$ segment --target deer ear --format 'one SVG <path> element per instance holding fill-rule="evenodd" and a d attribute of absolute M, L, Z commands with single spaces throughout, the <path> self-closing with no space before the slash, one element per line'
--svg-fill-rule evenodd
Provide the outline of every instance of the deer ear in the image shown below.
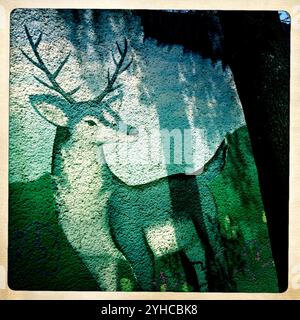
<path fill-rule="evenodd" d="M 226 163 L 226 159 L 228 150 L 228 144 L 226 136 L 225 138 L 220 145 L 214 155 L 208 162 L 204 167 L 204 171 L 203 176 L 209 181 L 215 178 L 223 169 Z"/>
<path fill-rule="evenodd" d="M 62 99 L 56 96 L 50 95 L 31 95 L 29 98 L 31 104 L 36 112 L 43 118 L 52 124 L 56 126 L 60 126 L 64 127 L 68 126 L 69 118 L 66 113 L 67 108 L 69 103 Z"/>

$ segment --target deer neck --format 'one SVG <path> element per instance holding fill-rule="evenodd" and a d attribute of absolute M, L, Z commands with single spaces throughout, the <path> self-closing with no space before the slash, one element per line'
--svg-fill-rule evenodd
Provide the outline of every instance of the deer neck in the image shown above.
<path fill-rule="evenodd" d="M 108 186 L 111 186 L 112 175 L 106 163 L 104 156 L 102 147 L 84 140 L 74 139 L 67 128 L 58 127 L 54 143 L 52 170 L 52 174 L 61 186 L 64 185 L 69 189 L 73 189 L 84 194 L 89 194 L 89 197 L 99 197 L 99 193 L 104 194 L 109 191 Z"/>

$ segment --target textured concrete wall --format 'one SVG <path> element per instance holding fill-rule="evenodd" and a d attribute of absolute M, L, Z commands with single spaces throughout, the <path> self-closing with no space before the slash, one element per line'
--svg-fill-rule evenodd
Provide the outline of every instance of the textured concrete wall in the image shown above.
<path fill-rule="evenodd" d="M 10 140 L 10 258 L 10 284 L 12 288 L 35 289 L 77 289 L 92 290 L 98 287 L 103 290 L 167 290 L 174 291 L 207 290 L 227 281 L 235 284 L 226 290 L 250 291 L 276 291 L 276 280 L 254 162 L 242 110 L 230 70 L 195 53 L 187 52 L 179 45 L 159 46 L 155 40 L 144 40 L 140 18 L 128 11 L 107 11 L 95 12 L 88 10 L 78 12 L 50 10 L 16 10 L 12 13 L 11 34 Z M 116 51 L 115 40 L 122 46 L 124 37 L 129 41 L 129 56 L 133 57 L 132 66 L 117 79 L 123 86 L 115 92 L 116 98 L 110 106 L 122 116 L 123 121 L 138 128 L 139 134 L 130 144 L 120 144 L 119 138 L 103 147 L 103 154 L 89 139 L 95 132 L 81 122 L 82 117 L 97 115 L 84 109 L 62 107 L 70 125 L 66 137 L 57 133 L 57 127 L 44 120 L 49 116 L 41 106 L 44 119 L 32 107 L 28 96 L 40 94 L 56 94 L 35 80 L 33 74 L 45 80 L 44 74 L 21 54 L 20 48 L 32 55 L 24 29 L 25 23 L 34 39 L 43 31 L 39 52 L 53 71 L 70 50 L 71 56 L 57 80 L 67 92 L 80 84 L 82 88 L 73 96 L 78 101 L 87 101 L 100 94 L 106 84 L 106 68 L 114 69 L 111 50 Z M 166 162 L 166 146 L 159 130 L 191 130 L 191 163 Z M 198 268 L 185 263 L 182 252 L 189 262 L 201 259 L 215 276 L 210 276 Z M 163 178 L 178 173 L 192 172 L 205 166 L 203 174 L 196 177 Z M 53 148 L 55 135 L 64 142 L 56 157 Z M 217 149 L 226 135 L 229 150 Z M 196 274 L 193 280 L 186 275 L 189 267 Z M 49 176 L 54 158 L 57 159 L 52 174 L 52 185 Z M 68 269 L 81 276 L 83 280 L 70 276 Z M 219 256 L 219 260 L 211 264 L 212 254 Z M 30 258 L 23 254 L 32 249 L 34 253 Z M 25 271 L 30 275 L 27 280 L 21 279 Z M 104 155 L 108 166 L 101 164 Z M 61 120 L 52 118 L 53 122 L 62 124 Z M 209 281 L 217 284 L 206 287 Z M 153 137 L 153 130 L 159 133 Z M 224 265 L 218 269 L 217 263 Z"/>
<path fill-rule="evenodd" d="M 40 45 L 42 55 L 52 71 L 70 50 L 72 54 L 69 61 L 59 77 L 59 81 L 67 91 L 81 84 L 81 88 L 74 97 L 81 101 L 93 98 L 105 87 L 107 67 L 113 70 L 113 61 L 111 57 L 111 50 L 116 51 L 115 41 L 123 42 L 125 36 L 130 42 L 129 54 L 135 58 L 132 67 L 119 78 L 123 86 L 119 92 L 123 96 L 114 103 L 121 104 L 119 112 L 125 121 L 141 129 L 141 135 L 138 141 L 131 146 L 128 155 L 134 159 L 116 157 L 115 146 L 106 146 L 107 160 L 113 171 L 127 183 L 137 184 L 153 180 L 171 173 L 184 171 L 183 167 L 170 165 L 167 169 L 162 156 L 149 161 L 148 139 L 149 132 L 155 128 L 164 129 L 204 129 L 194 136 L 193 144 L 197 149 L 194 155 L 194 169 L 198 169 L 211 158 L 227 132 L 232 132 L 237 128 L 243 126 L 245 122 L 230 70 L 223 71 L 220 61 L 214 65 L 210 59 L 203 59 L 199 54 L 184 53 L 184 48 L 178 45 L 170 46 L 158 46 L 155 40 L 143 40 L 143 31 L 138 18 L 129 12 L 101 12 L 95 21 L 90 10 L 80 14 L 80 24 L 67 13 L 48 10 L 15 11 L 12 16 L 11 49 L 11 112 L 12 116 L 11 129 L 12 134 L 17 134 L 19 125 L 24 129 L 21 137 L 13 136 L 11 148 L 12 157 L 16 158 L 21 155 L 22 161 L 27 160 L 24 169 L 18 165 L 12 168 L 11 181 L 32 180 L 49 170 L 52 153 L 52 144 L 55 128 L 44 121 L 33 110 L 27 97 L 31 94 L 51 92 L 34 79 L 33 74 L 39 77 L 42 73 L 20 54 L 20 47 L 29 53 L 30 49 L 23 25 L 27 24 L 30 31 L 36 38 L 41 30 L 45 37 Z M 163 147 L 158 136 L 151 144 L 157 147 L 156 153 L 161 154 Z M 133 164 L 137 162 L 142 162 L 138 169 Z M 35 154 L 45 157 L 42 162 Z M 130 170 L 137 172 L 130 177 Z M 39 139 L 42 132 L 45 139 Z M 133 165 L 125 167 L 124 162 Z"/>

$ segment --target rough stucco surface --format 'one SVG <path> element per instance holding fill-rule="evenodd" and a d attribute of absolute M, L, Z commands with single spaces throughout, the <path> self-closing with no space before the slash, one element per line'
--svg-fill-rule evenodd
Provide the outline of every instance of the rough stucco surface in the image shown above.
<path fill-rule="evenodd" d="M 230 70 L 190 52 L 185 52 L 181 46 L 159 46 L 154 39 L 143 41 L 143 31 L 139 18 L 128 11 L 103 11 L 95 17 L 90 10 L 81 11 L 78 21 L 67 11 L 45 10 L 16 10 L 12 13 L 11 36 L 10 118 L 10 215 L 9 284 L 14 289 L 71 290 L 135 290 L 140 285 L 147 290 L 192 291 L 196 289 L 188 277 L 180 255 L 181 250 L 195 259 L 204 259 L 203 249 L 191 217 L 201 209 L 204 214 L 204 226 L 214 250 L 221 242 L 214 236 L 219 227 L 230 273 L 237 291 L 277 291 L 276 277 L 270 249 L 263 206 L 261 201 L 257 176 L 244 117 Z M 112 143 L 104 146 L 104 155 L 109 167 L 101 166 L 98 149 L 87 143 L 89 138 L 85 128 L 78 126 L 64 146 L 62 160 L 56 170 L 65 172 L 63 176 L 54 174 L 50 176 L 56 127 L 38 115 L 32 107 L 28 97 L 33 94 L 54 94 L 35 80 L 32 75 L 44 77 L 20 52 L 19 47 L 29 54 L 30 50 L 24 29 L 25 23 L 35 39 L 43 31 L 40 51 L 51 70 L 55 70 L 59 62 L 71 50 L 71 57 L 58 78 L 66 90 L 82 85 L 75 95 L 78 101 L 88 100 L 98 95 L 105 86 L 107 68 L 114 69 L 110 51 L 115 49 L 116 39 L 122 46 L 124 36 L 129 40 L 129 52 L 133 59 L 133 65 L 119 77 L 123 85 L 112 105 L 125 122 L 140 129 L 138 139 L 129 144 Z M 192 163 L 166 163 L 164 145 L 159 134 L 150 145 L 149 137 L 153 129 L 192 129 Z M 172 179 L 162 178 L 177 173 L 192 172 L 204 166 L 214 155 L 226 135 L 229 144 L 224 169 L 218 156 L 202 175 L 192 180 L 180 177 Z M 85 111 L 80 111 L 78 117 L 83 116 Z"/>
<path fill-rule="evenodd" d="M 107 66 L 113 71 L 113 61 L 111 57 L 111 50 L 116 51 L 115 40 L 122 44 L 125 36 L 130 42 L 129 54 L 134 58 L 133 67 L 119 78 L 123 85 L 120 98 L 115 102 L 124 121 L 140 129 L 139 140 L 127 146 L 116 144 L 105 146 L 106 160 L 115 174 L 128 184 L 141 184 L 174 173 L 185 172 L 185 169 L 196 170 L 202 167 L 213 155 L 227 132 L 231 132 L 245 124 L 244 118 L 230 70 L 223 71 L 221 61 L 213 65 L 210 59 L 203 59 L 199 54 L 184 53 L 184 48 L 178 45 L 161 47 L 153 40 L 143 41 L 143 34 L 139 19 L 129 13 L 115 12 L 103 12 L 96 21 L 97 28 L 88 25 L 91 21 L 91 12 L 87 11 L 82 16 L 83 21 L 75 26 L 73 21 L 65 14 L 59 14 L 55 11 L 26 11 L 15 11 L 12 17 L 11 58 L 12 63 L 11 72 L 11 94 L 12 134 L 18 131 L 18 126 L 22 126 L 24 133 L 22 139 L 22 152 L 19 151 L 18 138 L 12 139 L 11 152 L 14 157 L 20 156 L 27 161 L 25 168 L 13 167 L 11 181 L 27 179 L 31 180 L 48 171 L 52 153 L 52 145 L 48 141 L 53 141 L 55 128 L 44 121 L 35 113 L 29 103 L 28 96 L 32 94 L 45 93 L 45 88 L 34 79 L 32 74 L 39 76 L 43 74 L 38 70 L 20 54 L 20 47 L 30 54 L 30 48 L 24 30 L 24 24 L 28 25 L 32 34 L 36 36 L 42 31 L 44 35 L 41 47 L 45 61 L 49 64 L 51 70 L 55 70 L 59 62 L 71 51 L 70 61 L 58 78 L 66 90 L 71 90 L 79 84 L 83 85 L 75 97 L 81 101 L 88 100 L 98 95 L 105 86 Z M 194 130 L 192 143 L 194 150 L 191 168 L 172 163 L 166 166 L 163 153 L 164 147 L 159 136 L 150 145 L 149 134 L 153 129 L 178 129 Z M 35 154 L 43 154 L 45 161 L 36 160 Z M 43 140 L 39 139 L 41 132 L 49 134 Z"/>

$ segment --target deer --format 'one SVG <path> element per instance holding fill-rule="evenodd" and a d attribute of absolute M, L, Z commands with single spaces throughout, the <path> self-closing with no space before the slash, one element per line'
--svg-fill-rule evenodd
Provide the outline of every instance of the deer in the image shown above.
<path fill-rule="evenodd" d="M 107 82 L 105 88 L 93 99 L 86 101 L 77 101 L 74 97 L 80 86 L 68 91 L 64 90 L 57 78 L 70 57 L 70 53 L 64 58 L 55 71 L 51 72 L 44 61 L 39 51 L 39 45 L 42 39 L 42 31 L 35 41 L 25 24 L 25 32 L 34 57 L 20 49 L 24 57 L 44 74 L 45 80 L 34 75 L 35 80 L 55 94 L 34 94 L 29 96 L 30 103 L 37 114 L 56 127 L 52 157 L 51 174 L 55 199 L 55 206 L 59 223 L 68 241 L 96 280 L 101 290 L 108 291 L 118 291 L 118 267 L 127 263 L 137 283 L 137 288 L 143 291 L 153 291 L 154 269 L 154 260 L 182 251 L 190 262 L 196 275 L 200 291 L 208 291 L 207 258 L 208 243 L 212 254 L 218 261 L 223 273 L 227 274 L 226 259 L 218 229 L 217 208 L 207 182 L 221 172 L 224 166 L 227 152 L 227 143 L 225 139 L 200 174 L 195 177 L 202 197 L 199 210 L 203 211 L 201 217 L 194 214 L 173 215 L 169 197 L 160 191 L 171 183 L 177 184 L 183 175 L 176 175 L 172 181 L 168 176 L 140 186 L 127 185 L 112 173 L 106 162 L 103 147 L 107 143 L 133 141 L 138 137 L 138 128 L 124 123 L 118 113 L 110 105 L 116 98 L 113 94 L 122 84 L 118 82 L 118 77 L 129 69 L 133 61 L 127 57 L 128 42 L 125 37 L 123 46 L 116 42 L 117 53 L 112 51 L 112 58 L 115 68 L 112 74 L 107 69 Z M 153 206 L 155 214 L 149 214 L 149 205 Z M 182 182 L 190 177 L 184 175 Z M 206 244 L 202 240 L 206 237 Z"/>

